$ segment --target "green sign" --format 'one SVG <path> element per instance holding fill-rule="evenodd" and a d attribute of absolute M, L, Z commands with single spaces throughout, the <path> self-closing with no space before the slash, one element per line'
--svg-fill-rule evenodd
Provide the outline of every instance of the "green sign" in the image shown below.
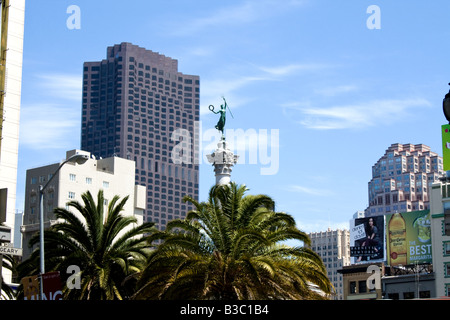
<path fill-rule="evenodd" d="M 443 160 L 443 170 L 445 171 L 449 171 L 450 169 L 450 124 L 445 124 L 447 125 L 442 125 L 441 129 L 442 133 L 442 140 Z"/>
<path fill-rule="evenodd" d="M 401 264 L 413 264 L 432 263 L 431 232 L 430 210 L 425 210 L 421 211 L 405 212 L 394 217 L 394 213 L 386 215 L 386 238 L 387 260 L 389 265 L 393 266 Z M 396 251 L 406 252 L 406 256 L 404 260 L 399 260 Z M 403 236 L 398 237 L 399 234 Z M 399 247 L 404 249 L 403 251 Z"/>

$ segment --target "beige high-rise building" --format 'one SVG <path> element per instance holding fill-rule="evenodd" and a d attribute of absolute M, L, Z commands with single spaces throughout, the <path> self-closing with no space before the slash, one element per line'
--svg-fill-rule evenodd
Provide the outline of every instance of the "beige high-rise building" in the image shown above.
<path fill-rule="evenodd" d="M 350 235 L 349 230 L 344 229 L 344 230 L 337 229 L 332 231 L 329 227 L 327 231 L 308 233 L 311 240 L 311 249 L 320 255 L 327 269 L 328 277 L 335 289 L 335 295 L 331 298 L 337 300 L 344 300 L 343 281 L 343 275 L 337 271 L 343 268 L 342 267 L 350 265 Z"/>
<path fill-rule="evenodd" d="M 405 144 L 395 143 L 390 146 L 382 157 L 372 166 L 372 178 L 368 184 L 369 207 L 364 211 L 366 217 L 388 214 L 398 212 L 408 212 L 429 209 L 429 200 L 431 189 L 431 184 L 439 179 L 443 172 L 443 167 L 442 158 L 436 153 L 431 151 L 429 147 L 423 144 Z"/>
<path fill-rule="evenodd" d="M 47 228 L 56 222 L 53 210 L 58 207 L 70 209 L 66 204 L 71 201 L 78 201 L 83 204 L 81 194 L 90 191 L 95 200 L 99 190 L 103 189 L 105 201 L 105 209 L 110 200 L 116 195 L 122 198 L 129 196 L 123 211 L 123 215 L 134 215 L 137 219 L 137 224 L 142 224 L 146 198 L 145 196 L 146 190 L 145 186 L 135 185 L 134 173 L 136 165 L 134 161 L 116 157 L 111 157 L 103 159 L 95 159 L 89 152 L 78 150 L 71 150 L 66 153 L 66 160 L 76 154 L 85 154 L 90 158 L 83 164 L 75 164 L 69 162 L 62 166 L 58 173 L 44 190 L 43 204 L 44 212 L 44 227 Z M 39 229 L 39 186 L 46 184 L 61 164 L 56 163 L 50 165 L 27 170 L 26 179 L 25 204 L 22 230 L 23 236 L 23 258 L 26 259 L 31 253 L 33 249 L 28 247 L 29 240 Z"/>

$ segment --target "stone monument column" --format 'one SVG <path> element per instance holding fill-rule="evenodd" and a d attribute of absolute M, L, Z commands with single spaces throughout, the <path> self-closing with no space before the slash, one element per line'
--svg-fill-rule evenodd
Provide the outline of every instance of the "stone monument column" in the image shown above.
<path fill-rule="evenodd" d="M 224 136 L 222 135 L 220 142 L 217 145 L 217 149 L 211 154 L 206 156 L 208 160 L 214 167 L 215 174 L 216 180 L 216 185 L 220 185 L 229 184 L 231 181 L 231 177 L 232 167 L 237 163 L 239 156 L 234 154 L 228 147 Z"/>
<path fill-rule="evenodd" d="M 225 103 L 221 105 L 219 111 L 214 111 L 214 106 L 212 105 L 209 106 L 209 110 L 215 114 L 219 114 L 220 116 L 219 120 L 215 128 L 221 132 L 221 139 L 217 146 L 217 148 L 211 155 L 207 155 L 208 160 L 214 167 L 215 174 L 216 178 L 216 185 L 225 185 L 231 183 L 231 175 L 232 167 L 237 163 L 238 157 L 232 151 L 228 149 L 227 143 L 225 139 L 224 133 L 224 129 L 226 121 L 226 116 L 227 110 L 233 118 L 233 116 L 230 110 L 224 97 L 222 97 Z"/>

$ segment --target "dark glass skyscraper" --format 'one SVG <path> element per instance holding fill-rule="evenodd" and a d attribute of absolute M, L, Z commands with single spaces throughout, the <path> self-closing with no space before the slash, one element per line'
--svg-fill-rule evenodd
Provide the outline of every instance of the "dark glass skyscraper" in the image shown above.
<path fill-rule="evenodd" d="M 193 158 L 197 155 L 198 145 L 196 124 L 199 119 L 199 76 L 181 74 L 178 70 L 178 61 L 160 54 L 129 43 L 123 43 L 107 48 L 107 58 L 100 61 L 84 63 L 81 142 L 81 149 L 88 151 L 98 157 L 116 156 L 136 160 L 135 183 L 147 186 L 147 204 L 143 220 L 156 222 L 161 229 L 170 220 L 184 217 L 191 205 L 182 202 L 183 195 L 189 195 L 198 201 L 198 189 L 199 173 L 198 162 Z M 185 153 L 179 158 L 178 149 Z M 184 132 L 181 138 L 179 132 Z M 184 148 L 178 148 L 183 143 Z"/>

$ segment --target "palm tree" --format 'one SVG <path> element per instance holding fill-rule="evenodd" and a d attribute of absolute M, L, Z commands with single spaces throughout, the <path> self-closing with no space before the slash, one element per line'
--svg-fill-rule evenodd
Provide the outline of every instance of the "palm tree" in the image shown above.
<path fill-rule="evenodd" d="M 12 255 L 3 254 L 3 255 L 0 254 L 1 259 L 0 262 L 2 264 L 2 268 L 0 268 L 1 269 L 5 268 L 13 272 L 15 271 L 16 263 L 16 261 Z M 0 290 L 0 299 L 1 301 L 2 297 L 9 299 L 13 299 L 14 295 L 13 289 L 7 284 L 5 282 L 3 278 L 2 272 L 0 272 L 0 277 L 2 277 L 1 281 L 0 282 L 1 283 Z M 3 223 L 0 224 L 1 225 L 3 225 Z"/>
<path fill-rule="evenodd" d="M 183 199 L 195 205 L 195 209 L 189 212 L 184 220 L 174 220 L 168 223 L 165 231 L 154 233 L 149 239 L 162 241 L 157 249 L 151 253 L 145 269 L 139 276 L 135 299 L 221 299 L 225 300 L 250 299 L 321 299 L 326 298 L 312 287 L 318 287 L 322 293 L 329 294 L 332 286 L 326 275 L 326 270 L 319 256 L 311 250 L 301 245 L 294 247 L 283 244 L 286 240 L 298 240 L 305 245 L 310 243 L 308 235 L 296 228 L 294 218 L 288 214 L 274 211 L 274 201 L 266 195 L 244 195 L 248 188 L 232 184 L 215 186 L 210 189 L 208 201 L 200 203 L 189 197 Z"/>
<path fill-rule="evenodd" d="M 140 271 L 149 251 L 145 235 L 155 232 L 154 223 L 147 223 L 137 226 L 131 226 L 138 221 L 133 216 L 122 216 L 121 212 L 127 200 L 128 196 L 119 201 L 119 197 L 115 196 L 108 204 L 106 216 L 104 214 L 104 200 L 103 191 L 99 190 L 97 197 L 97 204 L 89 191 L 82 195 L 83 205 L 77 201 L 68 202 L 68 206 L 77 210 L 79 214 L 75 214 L 63 208 L 58 208 L 54 210 L 55 215 L 59 222 L 54 225 L 45 233 L 45 254 L 46 271 L 60 271 L 61 278 L 67 277 L 66 271 L 69 266 L 74 265 L 80 267 L 80 288 L 71 290 L 64 286 L 63 291 L 64 299 L 80 299 L 103 300 L 124 299 L 133 293 L 134 284 L 123 282 L 129 275 Z M 30 258 L 19 266 L 21 276 L 38 274 L 38 267 L 39 251 L 35 250 Z M 39 239 L 37 234 L 30 242 L 31 246 L 38 243 Z"/>

